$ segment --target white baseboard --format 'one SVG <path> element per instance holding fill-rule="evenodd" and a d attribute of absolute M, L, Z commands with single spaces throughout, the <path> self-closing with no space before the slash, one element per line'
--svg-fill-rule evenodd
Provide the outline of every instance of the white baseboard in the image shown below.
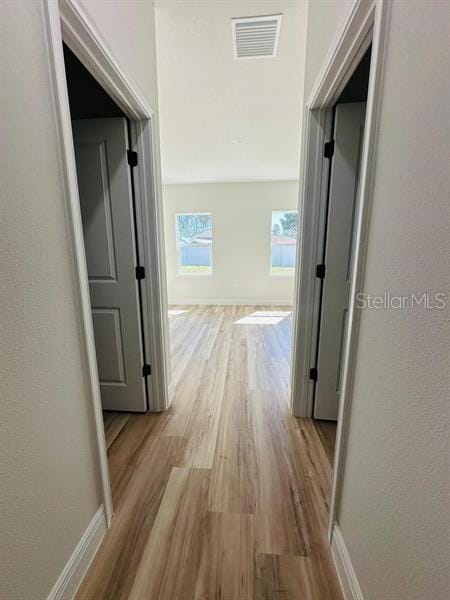
<path fill-rule="evenodd" d="M 198 305 L 232 305 L 265 306 L 293 306 L 293 300 L 288 301 L 286 300 L 262 299 L 244 299 L 240 298 L 238 299 L 195 299 L 169 299 L 168 304 L 171 305 L 189 305 L 193 306 Z"/>
<path fill-rule="evenodd" d="M 335 522 L 333 529 L 331 547 L 332 555 L 345 600 L 365 600 L 360 587 L 341 531 L 338 525 Z"/>
<path fill-rule="evenodd" d="M 49 595 L 47 600 L 69 600 L 73 599 L 94 557 L 107 530 L 107 524 L 105 510 L 102 504 L 97 511 L 69 559 Z"/>

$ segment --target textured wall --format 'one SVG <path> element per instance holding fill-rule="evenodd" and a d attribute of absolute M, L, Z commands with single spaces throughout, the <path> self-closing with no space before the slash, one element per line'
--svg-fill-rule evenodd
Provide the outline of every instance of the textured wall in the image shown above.
<path fill-rule="evenodd" d="M 342 502 L 338 519 L 353 565 L 366 600 L 442 600 L 449 597 L 448 510 L 448 365 L 449 343 L 448 311 L 425 310 L 421 307 L 412 310 L 365 310 L 362 315 Z M 365 290 L 375 295 L 389 289 L 394 294 L 448 292 L 450 182 L 448 167 L 449 114 L 447 73 L 450 69 L 448 47 L 449 4 L 445 2 L 409 2 L 394 0 L 392 10 L 382 102 L 373 206 L 370 224 Z M 340 27 L 348 7 L 346 2 L 313 2 L 309 6 L 306 96 L 312 86 L 326 52 L 325 43 Z"/>
<path fill-rule="evenodd" d="M 62 198 L 61 175 L 44 34 L 42 6 L 40 2 L 22 3 L 2 3 L 2 84 L 2 114 L 5 118 L 4 141 L 8 139 L 8 148 L 2 151 L 1 259 L 2 263 L 1 342 L 2 461 L 1 479 L 2 501 L 2 588 L 1 597 L 7 599 L 34 600 L 46 597 L 101 502 L 96 470 L 87 391 L 84 377 L 64 205 Z"/>
<path fill-rule="evenodd" d="M 339 30 L 343 22 L 353 3 L 353 0 L 309 0 L 308 7 L 307 38 L 306 60 L 305 71 L 304 94 L 305 102 L 309 96 L 318 74 L 334 37 Z"/>
<path fill-rule="evenodd" d="M 270 277 L 271 210 L 298 210 L 298 182 L 288 182 L 238 183 L 171 185 L 164 186 L 163 193 L 165 216 L 165 231 L 169 300 L 174 303 L 184 301 L 220 302 L 225 301 L 232 303 L 244 300 L 250 303 L 255 302 L 292 303 L 294 277 Z M 175 232 L 175 214 L 184 212 L 211 212 L 213 216 L 214 243 L 213 252 L 214 271 L 211 277 L 194 277 L 177 275 L 177 266 Z"/>
<path fill-rule="evenodd" d="M 450 455 L 448 427 L 449 387 L 448 362 L 450 339 L 448 322 L 449 310 L 427 310 L 417 306 L 414 310 L 365 310 L 362 315 L 352 414 L 341 511 L 339 521 L 366 599 L 424 600 L 445 600 L 450 594 L 449 562 L 448 459 Z M 396 294 L 449 292 L 449 216 L 450 180 L 448 167 L 449 111 L 448 81 L 441 74 L 450 72 L 448 45 L 449 3 L 395 1 L 393 5 L 388 45 L 373 206 L 370 227 L 365 289 L 374 295 L 387 289 Z"/>
<path fill-rule="evenodd" d="M 89 398 L 85 378 L 76 305 L 72 265 L 62 188 L 62 181 L 44 26 L 42 1 L 14 1 L 0 3 L 1 51 L 1 112 L 4 119 L 2 136 L 0 245 L 1 263 L 0 343 L 1 421 L 1 558 L 0 597 L 6 600 L 40 600 L 46 598 L 102 501 L 98 477 Z M 139 66 L 134 65 L 132 75 L 155 107 L 156 74 L 153 29 L 153 5 L 149 2 L 103 2 L 105 10 L 93 6 L 97 23 L 126 71 L 135 52 L 146 49 Z M 133 30 L 132 42 L 116 44 L 111 36 L 123 27 Z"/>
<path fill-rule="evenodd" d="M 156 114 L 158 109 L 157 69 L 156 62 L 155 24 L 153 1 L 149 0 L 80 0 L 96 28 L 102 35 L 103 39 L 113 55 L 119 62 L 124 72 L 136 85 Z"/>

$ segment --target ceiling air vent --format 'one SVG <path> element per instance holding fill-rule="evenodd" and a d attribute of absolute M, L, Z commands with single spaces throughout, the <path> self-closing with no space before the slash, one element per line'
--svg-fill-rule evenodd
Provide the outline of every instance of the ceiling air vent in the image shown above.
<path fill-rule="evenodd" d="M 232 18 L 232 29 L 234 58 L 241 59 L 276 57 L 277 51 L 282 17 L 281 13 L 280 15 L 259 16 L 242 18 Z"/>

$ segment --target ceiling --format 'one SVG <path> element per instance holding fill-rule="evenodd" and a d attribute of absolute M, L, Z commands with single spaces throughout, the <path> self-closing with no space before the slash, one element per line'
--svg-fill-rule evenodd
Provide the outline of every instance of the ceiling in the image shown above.
<path fill-rule="evenodd" d="M 301 105 L 305 56 L 306 0 L 160 0 L 155 3 L 157 43 L 160 122 L 163 183 L 183 183 L 298 180 L 299 166 Z M 277 57 L 237 60 L 233 56 L 231 18 L 283 13 Z"/>

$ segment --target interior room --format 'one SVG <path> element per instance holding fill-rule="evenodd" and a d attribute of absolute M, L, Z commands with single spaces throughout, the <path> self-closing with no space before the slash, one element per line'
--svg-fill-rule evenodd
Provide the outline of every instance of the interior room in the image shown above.
<path fill-rule="evenodd" d="M 225 100 L 213 107 L 208 100 L 199 108 L 193 98 L 189 109 L 181 102 L 176 113 L 169 112 L 180 124 L 191 120 L 209 106 L 211 120 L 220 121 L 221 140 L 212 151 L 210 138 L 197 143 L 196 169 L 185 182 L 185 166 L 162 162 L 164 227 L 167 277 L 172 402 L 170 410 L 191 426 L 192 450 L 200 465 L 211 464 L 224 413 L 231 409 L 228 398 L 234 377 L 231 365 L 239 365 L 238 377 L 244 395 L 260 390 L 267 394 L 273 392 L 287 413 L 291 354 L 292 326 L 298 223 L 298 185 L 297 174 L 299 147 L 301 77 L 288 68 L 289 55 L 294 45 L 296 27 L 302 24 L 300 6 L 285 13 L 285 32 L 273 72 L 280 85 L 254 120 L 246 115 L 265 85 L 264 69 L 252 74 L 243 61 L 247 73 L 238 74 L 240 88 L 236 90 L 236 105 L 227 111 Z M 128 156 L 121 166 L 111 153 L 117 136 L 125 129 L 124 146 L 131 147 L 129 118 L 65 44 L 64 57 L 73 135 L 96 352 L 113 504 L 118 507 L 124 490 L 123 480 L 133 461 L 142 460 L 135 448 L 139 434 L 144 444 L 155 423 L 145 415 L 149 407 L 151 376 L 133 378 L 132 367 L 139 352 L 132 333 L 135 327 L 145 347 L 141 281 L 136 280 L 137 292 L 124 301 L 113 297 L 112 284 L 125 280 L 127 226 L 137 240 L 134 172 Z M 174 69 L 184 42 L 165 48 L 165 28 L 184 27 L 187 16 L 179 8 L 159 15 L 156 24 L 165 62 L 159 66 L 159 79 L 173 87 L 172 77 L 182 85 Z M 188 17 L 194 25 L 202 14 L 203 22 L 222 31 L 234 13 L 232 6 L 221 12 L 200 7 Z M 130 211 L 122 212 L 124 188 L 116 192 L 121 170 L 129 172 Z M 250 139 L 251 150 L 246 148 L 248 139 L 230 137 L 227 130 L 233 124 L 236 132 L 241 127 L 267 139 L 264 146 L 259 139 Z M 165 138 L 165 121 L 161 122 L 163 153 L 169 158 L 185 137 Z M 292 88 L 296 82 L 299 89 L 295 99 L 280 107 L 280 91 Z M 224 61 L 231 81 L 239 64 L 231 51 Z M 331 460 L 333 432 L 331 425 L 322 436 Z M 197 74 L 206 70 L 198 54 L 193 55 L 190 63 Z M 130 251 L 132 264 L 140 264 L 138 242 Z M 248 106 L 239 100 L 246 90 L 254 87 Z M 226 37 L 215 61 L 221 60 L 229 41 Z M 182 88 L 173 90 L 168 102 L 182 96 Z M 259 130 L 265 128 L 278 132 L 269 137 Z M 258 152 L 267 155 L 266 162 L 257 159 Z M 186 79 L 196 77 L 184 67 Z M 210 70 L 218 67 L 209 55 Z M 130 310 L 135 299 L 142 308 Z M 167 93 L 165 85 L 160 84 L 161 95 Z M 286 179 L 276 180 L 283 169 Z M 136 314 L 141 323 L 132 324 Z M 206 463 L 199 457 L 206 452 Z M 96 183 L 96 160 L 99 164 Z M 145 363 L 143 354 L 138 360 Z"/>
<path fill-rule="evenodd" d="M 141 278 L 133 279 L 133 264 L 140 265 L 138 239 L 135 172 L 139 160 L 131 154 L 130 120 L 66 45 L 64 51 L 97 360 L 113 505 L 127 523 L 134 504 L 127 505 L 129 483 L 144 495 L 144 484 L 152 489 L 158 481 L 153 474 L 142 477 L 141 469 L 151 467 L 143 451 L 149 444 L 157 455 L 162 451 L 161 442 L 154 442 L 155 431 L 163 431 L 185 446 L 180 455 L 194 467 L 211 469 L 210 511 L 234 510 L 269 511 L 271 522 L 294 518 L 286 505 L 284 515 L 264 498 L 264 488 L 253 490 L 253 477 L 241 471 L 251 456 L 257 465 L 264 455 L 269 467 L 265 476 L 270 479 L 278 453 L 276 439 L 272 457 L 257 440 L 270 434 L 266 424 L 255 425 L 267 409 L 273 414 L 270 428 L 286 427 L 294 431 L 299 426 L 289 413 L 294 291 L 298 239 L 302 230 L 298 217 L 298 179 L 276 180 L 282 167 L 286 177 L 294 177 L 300 149 L 300 88 L 296 103 L 281 104 L 287 90 L 302 78 L 288 66 L 301 16 L 300 5 L 284 14 L 284 30 L 273 33 L 278 45 L 273 56 L 236 56 L 225 37 L 215 57 L 200 43 L 185 60 L 182 79 L 175 68 L 188 41 L 183 39 L 187 21 L 200 32 L 188 28 L 188 37 L 199 36 L 205 26 L 222 31 L 232 20 L 234 6 L 224 11 L 190 7 L 188 14 L 178 7 L 160 7 L 155 25 L 163 59 L 158 69 L 160 97 L 166 98 L 168 118 L 161 110 L 162 193 L 168 302 L 171 407 L 161 417 L 148 413 L 151 390 L 151 371 L 143 380 L 138 372 L 135 382 L 131 366 L 142 347 L 139 363 L 146 363 Z M 328 277 L 317 277 L 320 293 L 314 375 L 313 418 L 308 440 L 327 464 L 328 487 L 333 460 L 338 416 L 343 339 L 346 331 L 349 296 L 348 274 L 352 261 L 355 217 L 371 53 L 369 46 L 330 111 L 333 152 L 327 151 L 327 187 L 322 254 Z M 217 95 L 214 104 L 200 95 L 180 103 L 185 84 L 218 69 L 221 60 L 236 88 L 236 106 Z M 265 63 L 279 83 L 261 114 L 249 117 L 255 98 L 262 95 L 266 80 Z M 126 290 L 137 289 L 125 298 L 111 286 L 125 280 L 127 227 L 131 233 L 130 277 Z M 216 123 L 217 141 L 194 133 L 197 113 Z M 264 518 L 263 525 L 268 530 L 271 550 L 299 544 L 299 539 L 278 537 Z M 252 439 L 252 449 L 242 465 L 234 447 L 245 439 Z M 176 156 L 182 143 L 188 156 L 194 156 L 190 170 Z M 93 580 L 87 579 L 84 593 L 98 595 L 98 572 Z M 286 494 L 284 479 L 271 481 L 278 495 Z M 137 321 L 139 343 L 133 352 L 133 314 Z M 242 433 L 237 436 L 227 424 L 238 417 Z M 231 137 L 242 128 L 254 137 Z M 127 184 L 129 189 L 129 210 L 123 212 Z M 237 475 L 239 483 L 230 491 L 229 484 Z M 118 182 L 125 178 L 129 181 L 116 192 Z M 121 162 L 113 156 L 122 152 Z M 327 491 L 323 501 L 331 501 Z M 210 94 L 216 95 L 211 81 Z"/>
<path fill-rule="evenodd" d="M 448 289 L 448 89 L 450 3 L 430 0 L 154 0 L 11 0 L 0 3 L 2 141 L 8 143 L 1 160 L 1 337 L 0 598 L 16 600 L 448 600 Z"/>
<path fill-rule="evenodd" d="M 220 422 L 228 408 L 229 387 L 236 375 L 241 383 L 243 396 L 256 390 L 276 392 L 287 407 L 290 372 L 295 272 L 297 249 L 302 77 L 305 42 L 298 43 L 298 34 L 305 26 L 305 6 L 300 3 L 283 3 L 281 16 L 279 4 L 263 2 L 251 7 L 254 14 L 275 15 L 271 18 L 247 19 L 246 8 L 236 3 L 196 4 L 184 5 L 164 3 L 157 7 L 158 78 L 161 107 L 160 121 L 165 245 L 171 355 L 173 406 L 189 415 L 195 404 L 183 406 L 188 401 L 184 390 L 194 372 L 197 378 L 209 364 L 219 360 L 225 372 L 216 372 L 216 407 L 209 398 L 206 416 Z M 208 390 L 209 368 L 205 372 L 204 389 Z M 240 372 L 233 374 L 233 366 L 240 364 Z M 248 42 L 248 35 L 254 35 L 254 42 Z M 225 390 L 225 403 L 222 399 L 221 387 Z"/>
<path fill-rule="evenodd" d="M 64 59 L 75 154 L 92 315 L 106 442 L 108 449 L 126 424 L 132 412 L 146 412 L 149 407 L 147 378 L 142 379 L 141 366 L 146 360 L 140 353 L 145 344 L 142 331 L 146 325 L 141 320 L 141 295 L 140 281 L 136 280 L 137 294 L 133 291 L 135 277 L 133 266 L 139 264 L 139 250 L 133 238 L 138 234 L 134 222 L 136 216 L 133 201 L 135 183 L 127 155 L 130 144 L 130 120 L 65 44 Z M 115 292 L 111 287 L 122 280 L 131 293 L 123 302 L 123 291 Z M 125 204 L 129 184 L 129 211 L 120 210 Z M 116 159 L 113 151 L 124 156 L 122 161 Z M 114 485 L 114 474 L 110 464 L 110 477 Z M 133 375 L 133 363 L 137 363 L 137 374 Z M 125 174 L 125 186 L 118 186 Z M 133 300 L 139 304 L 133 312 Z M 137 336 L 132 332 L 138 328 Z"/>

